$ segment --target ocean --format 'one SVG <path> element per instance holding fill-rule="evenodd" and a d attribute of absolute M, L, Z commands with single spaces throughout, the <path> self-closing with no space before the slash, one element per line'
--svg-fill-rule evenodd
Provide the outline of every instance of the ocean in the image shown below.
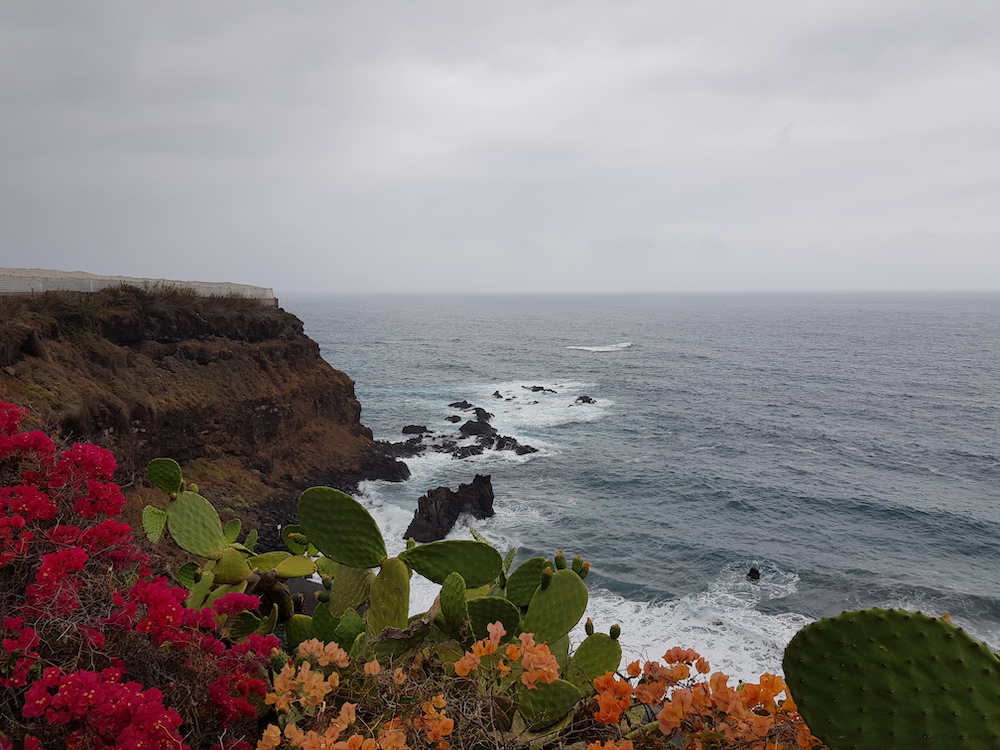
<path fill-rule="evenodd" d="M 419 423 L 442 434 L 454 433 L 452 402 L 466 400 L 494 414 L 493 426 L 539 452 L 522 456 L 495 450 L 465 460 L 438 453 L 407 460 L 413 475 L 406 483 L 365 482 L 357 495 L 381 524 L 391 551 L 398 551 L 418 497 L 439 484 L 455 488 L 479 472 L 492 475 L 496 516 L 471 524 L 501 549 L 518 548 L 518 560 L 563 550 L 591 562 L 589 614 L 600 631 L 620 623 L 626 658 L 659 658 L 669 646 L 692 647 L 733 677 L 755 681 L 764 671 L 779 672 L 783 647 L 799 628 L 817 618 L 864 606 L 899 607 L 943 614 L 997 650 L 1000 638 L 1000 293 L 746 295 L 402 295 L 282 296 L 282 306 L 299 317 L 329 363 L 354 378 L 364 422 L 380 440 L 403 441 L 402 426 Z M 415 608 L 427 607 L 435 589 L 417 587 Z M 469 538 L 469 523 L 461 522 L 450 538 Z M 748 580 L 749 568 L 759 568 L 760 581 Z"/>

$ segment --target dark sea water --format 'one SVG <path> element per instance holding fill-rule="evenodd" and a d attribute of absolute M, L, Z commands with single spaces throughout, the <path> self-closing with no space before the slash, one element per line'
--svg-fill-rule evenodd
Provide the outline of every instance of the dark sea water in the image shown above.
<path fill-rule="evenodd" d="M 812 619 L 863 606 L 903 607 L 950 616 L 958 624 L 998 648 L 1000 632 L 1000 294 L 858 294 L 854 295 L 495 296 L 373 296 L 285 297 L 281 305 L 301 318 L 329 362 L 354 378 L 365 424 L 382 440 L 401 440 L 400 428 L 411 422 L 450 432 L 448 403 L 465 399 L 492 412 L 499 431 L 542 450 L 528 457 L 494 452 L 464 461 L 438 454 L 409 461 L 414 476 L 404 484 L 365 483 L 360 496 L 398 547 L 419 496 L 439 484 L 455 487 L 480 472 L 492 474 L 498 515 L 475 526 L 502 548 L 517 546 L 520 558 L 563 549 L 593 562 L 591 614 L 599 630 L 620 622 L 626 651 L 656 658 L 673 645 L 696 648 L 716 666 L 746 680 L 780 668 L 781 650 L 796 630 Z M 532 394 L 521 386 L 549 387 L 557 394 Z M 753 565 L 763 574 L 756 584 L 744 574 Z M 580 394 L 596 399 L 594 406 L 573 404 Z"/>

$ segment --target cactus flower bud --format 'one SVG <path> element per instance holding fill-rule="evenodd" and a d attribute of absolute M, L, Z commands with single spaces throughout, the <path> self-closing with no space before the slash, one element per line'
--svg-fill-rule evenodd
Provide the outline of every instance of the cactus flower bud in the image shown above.
<path fill-rule="evenodd" d="M 612 625 L 609 631 L 610 638 L 617 640 L 620 636 L 621 630 L 620 626 L 617 624 Z"/>
<path fill-rule="evenodd" d="M 542 573 L 542 577 L 540 585 L 543 590 L 548 589 L 552 581 L 553 575 L 554 575 L 552 567 L 547 566 Z"/>
<path fill-rule="evenodd" d="M 585 624 L 585 633 L 589 636 L 594 634 L 594 627 L 592 619 L 588 617 Z"/>
<path fill-rule="evenodd" d="M 581 574 L 583 569 L 583 560 L 581 555 L 577 555 L 572 562 L 572 570 L 578 574 Z"/>
<path fill-rule="evenodd" d="M 585 562 L 582 567 L 582 571 L 579 574 L 581 579 L 585 579 L 590 572 L 591 564 L 590 562 Z"/>
<path fill-rule="evenodd" d="M 560 570 L 565 569 L 567 566 L 566 558 L 564 554 L 563 550 L 559 550 L 556 555 L 554 559 L 556 568 Z"/>
<path fill-rule="evenodd" d="M 188 492 L 192 492 L 197 494 L 199 492 L 199 488 L 197 484 L 192 483 L 188 485 Z"/>

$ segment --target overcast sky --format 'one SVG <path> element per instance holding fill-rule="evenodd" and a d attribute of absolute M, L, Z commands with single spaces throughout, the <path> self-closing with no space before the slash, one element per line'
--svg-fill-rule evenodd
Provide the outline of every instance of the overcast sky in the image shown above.
<path fill-rule="evenodd" d="M 385 0 L 140 2 L 5 0 L 0 12 L 0 266 L 258 284 L 282 293 L 302 291 L 644 291 L 1000 288 L 1000 3 L 996 0 L 533 0 Z"/>

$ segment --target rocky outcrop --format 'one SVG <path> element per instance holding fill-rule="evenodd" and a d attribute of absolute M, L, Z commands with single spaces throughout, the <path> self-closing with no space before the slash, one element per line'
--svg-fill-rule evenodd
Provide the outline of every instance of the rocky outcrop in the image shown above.
<path fill-rule="evenodd" d="M 488 475 L 476 475 L 470 484 L 461 484 L 456 492 L 443 486 L 429 491 L 419 499 L 414 518 L 404 534 L 404 539 L 412 538 L 419 542 L 429 542 L 442 539 L 449 533 L 458 519 L 463 514 L 471 514 L 474 518 L 483 519 L 494 515 L 493 503 L 494 497 L 491 479 Z"/>
<path fill-rule="evenodd" d="M 157 456 L 171 456 L 183 464 L 187 478 L 224 491 L 250 505 L 293 496 L 307 485 L 325 483 L 351 490 L 359 479 L 406 479 L 406 465 L 388 456 L 363 423 L 353 381 L 321 359 L 318 345 L 303 333 L 303 323 L 293 315 L 260 301 L 231 297 L 201 297 L 175 290 L 153 292 L 121 287 L 93 293 L 60 292 L 0 297 L 0 396 L 33 409 L 32 419 L 68 439 L 91 441 L 113 449 L 119 461 L 122 485 L 141 480 L 146 461 Z"/>

